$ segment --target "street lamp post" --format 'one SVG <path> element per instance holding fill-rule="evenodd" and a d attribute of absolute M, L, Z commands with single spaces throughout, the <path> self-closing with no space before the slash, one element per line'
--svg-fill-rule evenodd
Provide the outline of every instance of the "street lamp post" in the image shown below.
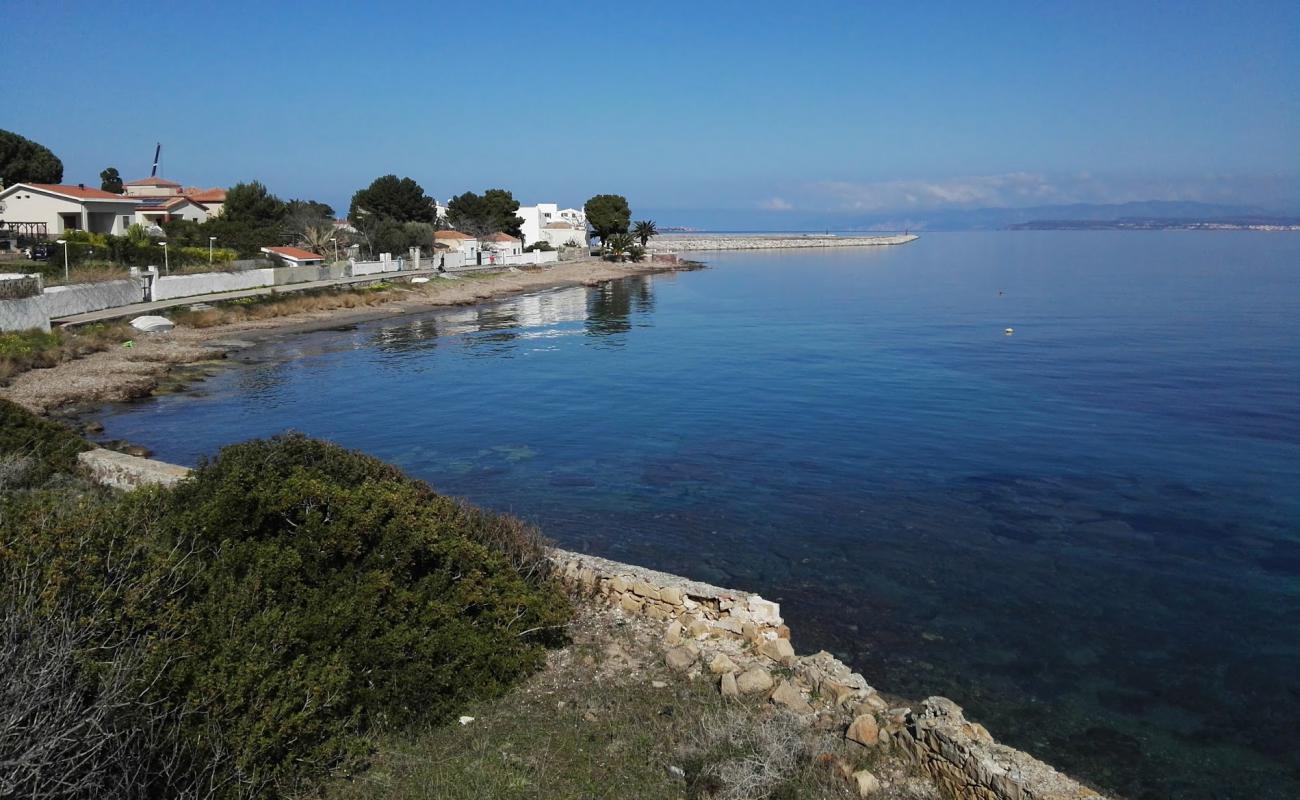
<path fill-rule="evenodd" d="M 335 258 L 335 262 L 337 263 L 339 259 L 338 252 L 338 245 L 336 237 L 333 237 L 329 240 L 334 244 Z"/>
<path fill-rule="evenodd" d="M 165 274 L 169 274 L 169 259 L 167 245 L 167 241 L 161 241 L 160 243 L 164 250 L 164 258 L 165 262 L 164 266 L 165 270 Z"/>
<path fill-rule="evenodd" d="M 209 262 L 211 267 L 213 261 L 213 249 L 216 238 L 215 236 L 209 236 Z"/>
<path fill-rule="evenodd" d="M 65 283 L 69 281 L 69 269 L 68 242 L 64 239 L 58 239 L 55 243 L 63 246 L 63 248 L 65 259 Z"/>

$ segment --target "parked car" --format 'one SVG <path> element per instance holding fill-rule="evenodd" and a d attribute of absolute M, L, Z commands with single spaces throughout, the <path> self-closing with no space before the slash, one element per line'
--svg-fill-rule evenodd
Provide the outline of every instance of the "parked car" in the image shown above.
<path fill-rule="evenodd" d="M 37 243 L 26 249 L 27 259 L 35 261 L 48 261 L 52 256 L 54 249 L 53 245 L 45 243 Z"/>

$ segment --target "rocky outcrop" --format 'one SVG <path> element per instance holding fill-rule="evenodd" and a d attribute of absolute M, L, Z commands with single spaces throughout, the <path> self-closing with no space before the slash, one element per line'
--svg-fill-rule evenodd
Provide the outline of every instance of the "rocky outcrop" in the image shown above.
<path fill-rule="evenodd" d="M 101 484 L 121 489 L 130 489 L 150 484 L 173 485 L 189 474 L 189 468 L 100 448 L 79 453 L 78 459 L 89 471 L 94 479 Z"/>
<path fill-rule="evenodd" d="M 838 729 L 849 743 L 860 748 L 898 749 L 954 800 L 1077 800 L 1101 796 L 1023 752 L 996 743 L 982 725 L 966 720 L 959 706 L 944 697 L 930 697 L 916 710 L 891 707 L 862 676 L 825 651 L 799 657 L 792 646 L 777 605 L 755 594 L 722 588 L 626 564 L 557 549 L 551 555 L 562 581 L 576 594 L 616 607 L 621 613 L 664 622 L 665 661 L 675 673 L 712 676 L 724 697 L 758 696 L 793 713 L 806 716 L 821 729 Z M 862 796 L 874 794 L 881 788 L 873 775 L 866 773 L 856 779 Z"/>
<path fill-rule="evenodd" d="M 664 661 L 675 674 L 716 678 L 719 692 L 730 699 L 753 695 L 807 718 L 822 730 L 838 730 L 853 747 L 898 749 L 954 800 L 1078 800 L 1102 796 L 1023 752 L 997 743 L 984 727 L 965 718 L 961 708 L 947 698 L 931 697 L 921 702 L 917 711 L 904 707 L 892 708 L 864 678 L 826 651 L 800 657 L 792 647 L 778 605 L 755 594 L 723 588 L 601 558 L 555 549 L 551 556 L 558 575 L 572 592 L 639 618 L 663 623 Z M 97 449 L 79 456 L 102 481 L 115 486 L 132 487 L 149 483 L 173 483 L 188 474 L 187 468 Z M 861 796 L 870 796 L 881 789 L 871 772 L 853 773 Z"/>

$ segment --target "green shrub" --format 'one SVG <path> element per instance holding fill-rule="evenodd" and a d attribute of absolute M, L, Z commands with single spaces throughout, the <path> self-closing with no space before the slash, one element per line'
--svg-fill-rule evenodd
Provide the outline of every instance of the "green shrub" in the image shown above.
<path fill-rule="evenodd" d="M 84 439 L 63 426 L 37 416 L 8 400 L 0 399 L 0 458 L 9 461 L 21 458 L 30 465 L 23 472 L 22 486 L 40 485 L 56 474 L 72 474 L 79 471 L 77 454 L 92 447 Z M 12 338 L 20 335 L 6 334 L 0 338 L 0 355 Z M 0 486 L 0 491 L 18 488 L 13 482 Z"/>
<path fill-rule="evenodd" d="M 97 598 L 93 615 L 99 640 L 127 639 L 149 643 L 142 674 L 154 674 L 150 697 L 175 708 L 193 765 L 227 758 L 240 791 L 295 791 L 367 752 L 370 731 L 421 720 L 443 721 L 472 699 L 497 695 L 543 663 L 545 646 L 558 643 L 570 612 L 567 599 L 547 573 L 537 532 L 440 495 L 376 459 L 294 434 L 228 447 L 173 489 L 149 488 L 98 502 L 88 498 L 53 509 L 57 501 L 38 495 L 0 505 L 5 520 L 0 562 L 39 565 L 52 609 L 78 605 L 80 598 Z"/>

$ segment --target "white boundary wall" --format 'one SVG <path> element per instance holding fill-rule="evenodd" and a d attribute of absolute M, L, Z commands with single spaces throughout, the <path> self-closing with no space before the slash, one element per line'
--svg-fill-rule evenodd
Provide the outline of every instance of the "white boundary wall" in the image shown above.
<path fill-rule="evenodd" d="M 163 276 L 154 281 L 152 300 L 158 301 L 212 293 L 243 290 L 275 285 L 275 271 L 272 267 L 235 272 L 223 272 L 201 273 L 189 275 Z"/>
<path fill-rule="evenodd" d="M 128 278 L 119 280 L 48 287 L 43 291 L 48 313 L 51 318 L 58 318 L 120 306 L 143 302 L 145 293 L 144 281 L 136 278 Z"/>

